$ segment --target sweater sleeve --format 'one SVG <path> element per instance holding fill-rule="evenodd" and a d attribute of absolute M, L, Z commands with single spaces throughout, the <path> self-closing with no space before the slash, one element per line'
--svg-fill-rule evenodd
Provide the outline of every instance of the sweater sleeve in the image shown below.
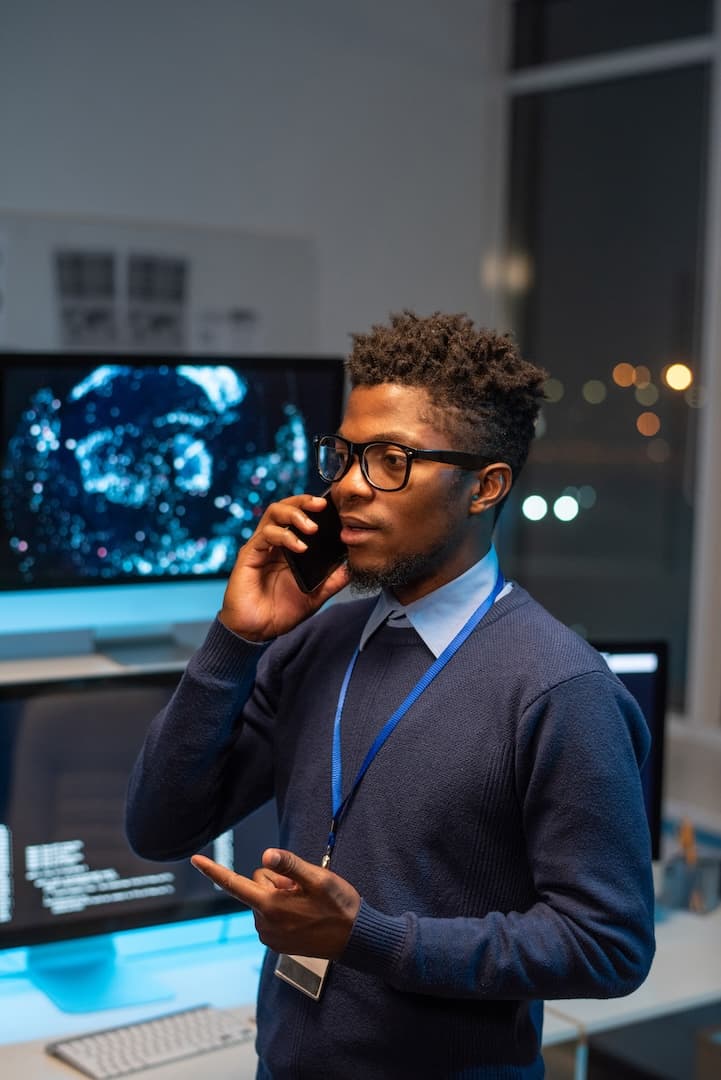
<path fill-rule="evenodd" d="M 525 911 L 491 911 L 477 918 L 431 918 L 411 912 L 393 916 L 376 910 L 363 901 L 342 964 L 377 974 L 398 990 L 446 997 L 516 999 L 622 996 L 633 991 L 646 978 L 654 952 L 653 895 L 650 849 L 639 771 L 648 750 L 649 734 L 635 702 L 612 676 L 596 671 L 572 678 L 548 691 L 525 708 L 518 727 L 515 772 L 517 797 L 521 804 L 529 867 L 536 899 Z"/>
<path fill-rule="evenodd" d="M 201 648 L 193 655 L 167 707 L 153 720 L 130 777 L 126 806 L 126 832 L 131 846 L 140 856 L 155 860 L 174 860 L 189 856 L 273 796 L 271 725 L 264 726 L 256 709 L 252 724 L 243 715 L 243 709 L 253 689 L 258 662 L 266 648 L 245 642 L 215 619 Z"/>

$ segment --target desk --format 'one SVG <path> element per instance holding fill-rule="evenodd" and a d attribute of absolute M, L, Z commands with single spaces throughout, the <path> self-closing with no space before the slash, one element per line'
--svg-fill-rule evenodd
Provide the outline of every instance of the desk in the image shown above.
<path fill-rule="evenodd" d="M 146 1077 L 150 1080 L 197 1080 L 200 1074 L 204 1080 L 254 1080 L 256 1072 L 256 1054 L 252 1043 L 216 1050 L 200 1058 L 196 1057 L 133 1074 L 139 1080 Z M 46 1054 L 44 1048 L 48 1038 L 0 1046 L 0 1074 L 4 1080 L 80 1080 L 82 1074 L 70 1066 Z M 246 1015 L 250 1008 L 246 1005 L 237 1011 Z"/>
<path fill-rule="evenodd" d="M 721 999 L 721 907 L 713 912 L 699 915 L 675 911 L 656 926 L 657 950 L 649 977 L 639 989 L 627 997 L 607 1000 L 572 1000 L 551 1002 L 550 1006 L 571 1019 L 589 1035 L 614 1027 L 658 1018 L 668 1013 L 695 1008 Z"/>
<path fill-rule="evenodd" d="M 19 960 L 16 974 L 7 968 L 0 980 L 0 1057 L 0 1075 L 3 1080 L 79 1080 L 80 1072 L 44 1053 L 45 1043 L 61 1036 L 125 1024 L 204 1003 L 226 1008 L 254 1001 L 262 955 L 249 911 L 223 919 L 201 920 L 197 923 L 118 935 L 122 961 L 135 969 L 140 985 L 147 974 L 167 989 L 169 997 L 162 1001 L 84 1014 L 63 1013 L 23 975 L 23 965 Z M 207 1080 L 253 1080 L 257 1063 L 252 1043 L 217 1050 L 203 1058 L 202 1075 Z M 198 1057 L 183 1062 L 149 1070 L 146 1075 L 153 1080 L 198 1080 Z M 252 1004 L 244 1004 L 240 1011 L 246 1015 L 255 1011 Z"/>
<path fill-rule="evenodd" d="M 576 1070 L 576 1080 L 583 1080 L 586 1073 L 587 1041 L 590 1036 L 628 1025 L 699 1007 L 721 1000 L 721 908 L 717 908 L 713 913 L 698 915 L 685 912 L 672 912 L 656 925 L 657 950 L 650 974 L 642 986 L 626 997 L 605 1000 L 577 999 L 549 1002 L 545 1012 L 578 1026 Z"/>
<path fill-rule="evenodd" d="M 44 1043 L 61 1035 L 126 1023 L 203 1002 L 222 1007 L 239 1006 L 253 1000 L 262 954 L 247 913 L 233 917 L 234 929 L 228 941 L 177 948 L 165 953 L 138 954 L 132 961 L 164 981 L 174 994 L 172 1001 L 83 1015 L 62 1014 L 20 974 L 0 979 L 0 1044 L 0 1075 L 5 1080 L 77 1080 L 80 1073 L 44 1054 Z M 721 909 L 705 916 L 675 912 L 657 926 L 657 954 L 648 980 L 633 994 L 621 999 L 553 1001 L 547 1004 L 544 1026 L 544 1046 L 573 1041 L 577 1044 L 576 1079 L 581 1080 L 585 1074 L 587 1038 L 595 1033 L 721 1000 Z M 254 1080 L 255 1056 L 252 1045 L 217 1050 L 203 1058 L 202 1076 L 206 1080 Z M 148 1080 L 198 1080 L 198 1058 L 147 1071 Z"/>

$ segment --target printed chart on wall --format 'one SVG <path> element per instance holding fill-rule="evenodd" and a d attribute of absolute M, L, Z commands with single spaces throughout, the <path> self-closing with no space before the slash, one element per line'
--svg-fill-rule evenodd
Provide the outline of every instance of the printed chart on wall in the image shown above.
<path fill-rule="evenodd" d="M 0 348 L 75 352 L 88 351 L 218 355 L 309 354 L 317 350 L 318 304 L 318 268 L 313 243 L 309 237 L 258 234 L 239 230 L 137 222 L 124 222 L 83 217 L 0 214 Z"/>

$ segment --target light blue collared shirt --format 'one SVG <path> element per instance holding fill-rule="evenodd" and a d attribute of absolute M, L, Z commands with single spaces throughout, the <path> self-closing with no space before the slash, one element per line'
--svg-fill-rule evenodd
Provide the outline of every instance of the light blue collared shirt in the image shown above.
<path fill-rule="evenodd" d="M 394 612 L 389 621 L 390 626 L 412 626 L 432 653 L 437 658 L 491 592 L 496 581 L 499 565 L 495 547 L 491 545 L 486 555 L 461 575 L 408 605 L 401 605 L 393 593 L 386 589 L 382 590 L 361 635 L 360 647 L 361 651 L 372 635 L 388 617 L 390 612 Z M 510 591 L 512 584 L 507 582 L 497 598 L 499 599 Z"/>

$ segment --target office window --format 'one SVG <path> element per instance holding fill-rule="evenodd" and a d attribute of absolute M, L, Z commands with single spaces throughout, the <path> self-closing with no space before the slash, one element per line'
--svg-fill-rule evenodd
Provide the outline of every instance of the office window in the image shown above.
<path fill-rule="evenodd" d="M 584 0 L 515 0 L 513 17 L 512 67 L 516 69 L 579 58 L 626 48 L 659 44 L 706 34 L 712 29 L 713 0 Z"/>
<path fill-rule="evenodd" d="M 511 322 L 525 353 L 549 371 L 548 394 L 532 455 L 500 527 L 506 565 L 554 614 L 590 637 L 665 637 L 670 643 L 671 701 L 683 705 L 687 640 L 694 484 L 695 429 L 705 399 L 698 378 L 698 360 L 709 68 L 703 65 L 519 96 L 512 106 L 509 237 L 513 264 Z"/>

